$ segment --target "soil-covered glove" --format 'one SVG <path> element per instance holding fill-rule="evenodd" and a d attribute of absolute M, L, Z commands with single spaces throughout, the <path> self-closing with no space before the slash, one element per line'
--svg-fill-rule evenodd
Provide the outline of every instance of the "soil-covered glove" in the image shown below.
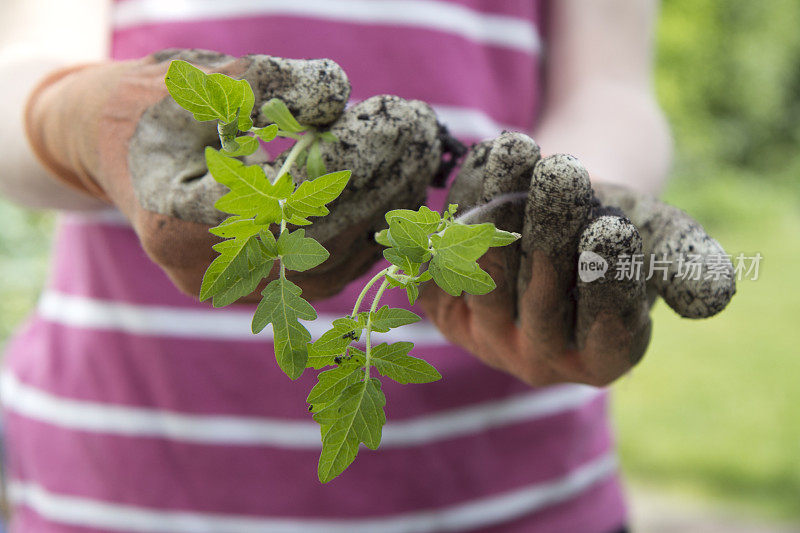
<path fill-rule="evenodd" d="M 385 211 L 392 208 L 416 208 L 424 201 L 426 189 L 442 164 L 441 132 L 433 111 L 425 103 L 380 95 L 346 109 L 351 85 L 342 69 L 332 60 L 291 60 L 256 54 L 239 58 L 202 50 L 166 50 L 139 60 L 88 65 L 58 71 L 43 81 L 30 98 L 26 113 L 26 128 L 33 150 L 55 175 L 86 192 L 113 203 L 130 221 L 146 252 L 184 292 L 197 296 L 204 272 L 216 253 L 210 247 L 218 240 L 207 231 L 227 216 L 213 208 L 215 201 L 228 191 L 207 172 L 203 147 L 220 145 L 215 122 L 197 122 L 168 95 L 164 80 L 171 59 L 183 59 L 204 70 L 249 80 L 256 97 L 252 119 L 257 127 L 269 123 L 260 112 L 261 104 L 273 98 L 282 99 L 300 123 L 333 132 L 340 142 L 321 144 L 322 157 L 328 169 L 353 171 L 347 188 L 330 207 L 330 214 L 311 225 L 307 234 L 322 242 L 332 254 L 326 263 L 295 278 L 310 299 L 334 294 L 380 257 L 380 248 L 371 237 L 382 226 Z M 268 177 L 274 178 L 286 154 L 269 163 L 263 155 L 248 158 L 247 163 L 262 163 Z M 295 167 L 290 170 L 296 182 L 306 179 L 305 168 Z"/>
<path fill-rule="evenodd" d="M 724 308 L 736 290 L 732 264 L 717 241 L 708 236 L 698 223 L 678 209 L 622 187 L 590 183 L 588 173 L 574 157 L 559 154 L 541 158 L 538 145 L 523 133 L 505 133 L 496 139 L 476 145 L 468 155 L 451 190 L 448 202 L 457 203 L 465 222 L 492 222 L 501 229 L 521 233 L 523 238 L 509 246 L 490 249 L 481 262 L 498 285 L 489 295 L 455 298 L 430 285 L 423 292 L 421 301 L 430 318 L 449 339 L 464 347 L 489 364 L 509 372 L 534 385 L 568 381 L 604 385 L 622 375 L 640 360 L 649 342 L 651 329 L 649 310 L 658 294 L 681 316 L 693 318 L 710 317 Z M 658 261 L 649 277 L 651 259 Z M 687 268 L 695 269 L 691 276 L 684 275 Z"/>

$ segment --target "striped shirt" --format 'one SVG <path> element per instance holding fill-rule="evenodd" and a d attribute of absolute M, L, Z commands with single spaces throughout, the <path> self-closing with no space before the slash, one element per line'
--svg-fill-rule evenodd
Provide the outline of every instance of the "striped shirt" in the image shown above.
<path fill-rule="evenodd" d="M 130 227 L 115 212 L 60 217 L 52 271 L 35 313 L 9 345 L 1 384 L 8 438 L 7 453 L 10 496 L 15 508 L 13 532 L 131 532 L 288 533 L 477 531 L 482 532 L 606 532 L 621 526 L 625 517 L 603 391 L 573 384 L 532 390 L 512 377 L 488 368 L 459 348 L 449 345 L 431 324 L 424 321 L 376 338 L 414 340 L 414 354 L 427 358 L 445 377 L 426 386 L 383 383 L 388 402 L 382 445 L 378 451 L 363 450 L 347 472 L 323 487 L 315 477 L 321 437 L 303 402 L 314 381 L 313 371 L 291 383 L 274 362 L 269 328 L 256 337 L 249 332 L 251 305 L 215 310 L 177 292 L 162 271 L 148 260 Z M 541 8 L 535 0 L 122 0 L 114 4 L 112 58 L 132 59 L 166 47 L 207 48 L 232 54 L 261 53 L 290 57 L 331 57 L 343 66 L 352 81 L 354 101 L 385 92 L 428 101 L 455 134 L 467 143 L 494 136 L 504 129 L 530 131 L 538 113 Z M 363 278 L 332 299 L 314 303 L 322 319 L 309 326 L 316 337 L 335 316 L 348 313 Z M 385 303 L 402 307 L 405 294 L 388 292 Z M 441 206 L 444 193 L 432 190 L 431 206 Z"/>

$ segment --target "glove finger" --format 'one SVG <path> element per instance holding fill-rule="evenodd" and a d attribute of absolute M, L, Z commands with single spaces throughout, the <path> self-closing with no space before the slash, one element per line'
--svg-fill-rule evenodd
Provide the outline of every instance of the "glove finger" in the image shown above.
<path fill-rule="evenodd" d="M 467 223 L 490 222 L 502 230 L 521 233 L 524 219 L 525 201 L 529 188 L 534 166 L 540 155 L 539 147 L 530 137 L 521 133 L 504 133 L 490 143 L 479 145 L 465 164 L 448 199 L 448 203 L 459 203 L 459 219 Z M 468 304 L 479 322 L 487 324 L 513 323 L 516 313 L 516 282 L 520 258 L 519 241 L 501 248 L 491 248 L 480 260 L 481 265 L 493 278 L 498 286 L 487 295 L 467 296 Z M 464 183 L 459 185 L 463 175 Z"/>
<path fill-rule="evenodd" d="M 395 96 L 383 95 L 370 98 L 350 108 L 328 130 L 337 137 L 338 142 L 324 142 L 319 145 L 323 162 L 329 171 L 351 169 L 351 179 L 342 194 L 328 206 L 330 214 L 316 221 L 308 230 L 308 234 L 324 243 L 356 226 L 364 225 L 363 237 L 374 245 L 374 232 L 386 227 L 384 215 L 388 210 L 402 208 L 415 209 L 424 203 L 428 185 L 442 163 L 442 145 L 440 139 L 440 127 L 430 106 L 420 101 L 403 99 Z M 290 172 L 297 184 L 307 179 L 306 167 L 293 165 Z M 287 156 L 285 152 L 266 168 L 268 176 L 274 176 Z"/>
<path fill-rule="evenodd" d="M 343 112 L 349 99 L 351 87 L 344 70 L 335 62 L 329 59 L 313 59 L 309 60 L 289 59 L 254 54 L 245 56 L 240 60 L 246 67 L 241 77 L 247 80 L 253 88 L 255 99 L 253 119 L 256 125 L 263 126 L 270 123 L 260 110 L 263 103 L 273 98 L 281 98 L 300 124 L 315 126 L 325 126 L 335 121 Z"/>
<path fill-rule="evenodd" d="M 218 224 L 225 217 L 213 207 L 214 201 L 227 191 L 207 173 L 203 150 L 205 146 L 219 147 L 217 128 L 212 122 L 200 123 L 168 96 L 161 81 L 164 97 L 145 111 L 138 123 L 129 145 L 129 163 L 134 194 L 144 209 L 189 221 L 210 224 Z M 205 50 L 170 49 L 152 55 L 156 64 L 178 59 L 189 61 L 205 69 L 247 79 L 253 88 L 256 100 L 253 113 L 255 120 L 263 125 L 268 123 L 260 112 L 261 103 L 272 98 L 281 98 L 301 123 L 312 125 L 328 124 L 341 115 L 349 96 L 350 86 L 344 71 L 332 60 L 291 60 L 262 55 L 251 55 L 240 58 Z"/>
<path fill-rule="evenodd" d="M 600 183 L 595 189 L 603 205 L 619 207 L 631 220 L 641 232 L 644 254 L 642 271 L 648 274 L 654 272 L 647 284 L 651 299 L 658 293 L 672 309 L 682 316 L 690 318 L 703 318 L 712 316 L 724 309 L 736 291 L 733 265 L 720 244 L 708 235 L 699 223 L 678 208 L 663 203 L 651 197 L 617 186 Z"/>
<path fill-rule="evenodd" d="M 578 297 L 575 335 L 583 369 L 588 374 L 590 383 L 605 384 L 617 378 L 638 362 L 643 355 L 649 341 L 651 328 L 644 279 L 640 276 L 622 277 L 618 280 L 615 274 L 618 261 L 623 257 L 642 253 L 642 240 L 635 226 L 623 217 L 605 215 L 594 219 L 584 230 L 579 241 Z"/>
<path fill-rule="evenodd" d="M 593 195 L 588 173 L 575 157 L 558 154 L 541 159 L 535 166 L 526 208 L 521 247 L 520 275 L 518 283 L 520 325 L 533 343 L 540 347 L 544 356 L 553 357 L 564 353 L 571 346 L 575 314 L 574 291 L 577 261 L 576 252 L 581 231 L 588 221 L 593 204 Z"/>

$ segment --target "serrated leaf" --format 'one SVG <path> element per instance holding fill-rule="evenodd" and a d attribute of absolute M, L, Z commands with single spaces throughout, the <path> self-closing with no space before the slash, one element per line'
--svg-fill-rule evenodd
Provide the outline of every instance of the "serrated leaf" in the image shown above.
<path fill-rule="evenodd" d="M 417 285 L 413 284 L 405 287 L 407 294 L 408 300 L 410 305 L 413 305 L 416 301 L 419 295 L 419 290 Z"/>
<path fill-rule="evenodd" d="M 371 320 L 372 330 L 378 332 L 387 332 L 391 329 L 416 322 L 422 319 L 418 315 L 408 310 L 400 308 L 390 308 L 386 304 L 371 314 Z M 363 312 L 365 319 L 369 313 Z"/>
<path fill-rule="evenodd" d="M 305 271 L 315 267 L 323 262 L 329 257 L 329 253 L 322 245 L 312 238 L 305 237 L 305 229 L 299 229 L 293 232 L 286 231 L 282 232 L 277 241 L 277 250 L 283 264 L 287 269 L 295 271 Z"/>
<path fill-rule="evenodd" d="M 333 364 L 333 357 L 339 355 L 343 355 L 348 346 L 353 342 L 357 342 L 360 338 L 363 327 L 363 323 L 346 316 L 345 318 L 338 318 L 334 320 L 331 328 L 322 335 L 314 342 L 310 344 L 308 349 L 309 355 L 307 366 L 313 368 L 318 369 Z"/>
<path fill-rule="evenodd" d="M 265 142 L 269 142 L 273 140 L 277 135 L 279 130 L 278 125 L 272 124 L 265 127 L 259 128 L 254 130 L 255 135 L 257 135 L 261 140 Z"/>
<path fill-rule="evenodd" d="M 475 295 L 486 294 L 495 288 L 495 284 L 490 275 L 481 269 L 475 262 L 463 264 L 456 266 L 443 261 L 439 255 L 435 255 L 429 265 L 429 271 L 438 286 L 452 296 L 460 296 L 462 291 Z"/>
<path fill-rule="evenodd" d="M 259 147 L 258 141 L 252 136 L 244 135 L 246 136 L 240 136 L 235 138 L 235 142 L 238 147 L 234 150 L 223 150 L 220 152 L 229 157 L 238 157 L 251 155 L 257 151 Z"/>
<path fill-rule="evenodd" d="M 416 211 L 405 209 L 398 209 L 390 211 L 385 214 L 385 218 L 391 229 L 393 221 L 400 219 L 414 224 L 422 229 L 426 235 L 436 230 L 442 217 L 437 212 L 433 211 L 426 206 L 422 206 Z"/>
<path fill-rule="evenodd" d="M 381 439 L 382 428 L 385 423 L 385 415 L 383 409 L 385 398 L 377 379 L 372 378 L 365 382 L 359 382 L 347 387 L 336 400 L 314 415 L 314 419 L 322 425 L 322 450 L 318 466 L 318 475 L 321 482 L 327 483 L 343 472 L 355 460 L 360 442 L 372 449 L 377 449 Z"/>
<path fill-rule="evenodd" d="M 306 400 L 307 403 L 314 404 L 327 404 L 336 400 L 341 393 L 349 386 L 361 380 L 362 374 L 362 365 L 357 359 L 343 360 L 340 365 L 333 369 L 321 372 L 318 376 L 318 382 L 311 390 Z"/>
<path fill-rule="evenodd" d="M 319 141 L 315 141 L 310 146 L 307 154 L 306 165 L 307 174 L 309 179 L 314 179 L 325 174 L 327 171 L 322 156 L 319 144 Z"/>
<path fill-rule="evenodd" d="M 431 242 L 437 256 L 456 268 L 463 270 L 470 269 L 467 265 L 475 261 L 487 252 L 495 234 L 495 226 L 489 222 L 475 225 L 453 224 L 446 227 L 442 235 L 431 235 Z"/>
<path fill-rule="evenodd" d="M 413 276 L 418 275 L 422 263 L 413 261 L 408 256 L 401 253 L 394 247 L 383 250 L 383 256 L 392 264 L 398 267 L 408 275 Z"/>
<path fill-rule="evenodd" d="M 268 225 L 264 225 L 256 224 L 252 218 L 246 218 L 238 216 L 230 216 L 217 226 L 210 228 L 209 232 L 217 236 L 227 239 L 235 238 L 246 239 L 257 234 L 260 231 L 268 228 Z"/>
<path fill-rule="evenodd" d="M 492 237 L 492 239 L 489 245 L 491 247 L 500 247 L 505 246 L 512 243 L 520 238 L 521 236 L 519 233 L 509 232 L 495 228 L 495 231 Z"/>
<path fill-rule="evenodd" d="M 320 140 L 325 141 L 323 142 L 335 143 L 339 141 L 338 137 L 336 135 L 329 131 L 324 131 L 326 132 L 321 132 L 319 135 Z"/>
<path fill-rule="evenodd" d="M 265 250 L 269 257 L 274 258 L 278 257 L 277 243 L 273 233 L 269 231 L 268 226 L 261 226 L 265 229 L 259 231 L 258 235 L 263 245 Z"/>
<path fill-rule="evenodd" d="M 277 133 L 277 137 L 288 138 L 290 138 L 295 140 L 299 140 L 303 137 L 302 136 L 296 133 L 286 131 L 282 130 L 279 129 Z"/>
<path fill-rule="evenodd" d="M 428 252 L 429 244 L 429 234 L 437 228 L 440 218 L 438 214 L 423 206 L 419 211 L 415 211 L 403 209 L 390 211 L 385 216 L 389 229 L 386 235 L 388 242 L 395 248 L 397 253 L 407 256 L 411 262 L 424 262 L 430 257 Z"/>
<path fill-rule="evenodd" d="M 268 120 L 274 122 L 282 131 L 293 133 L 298 133 L 306 130 L 303 126 L 299 124 L 286 105 L 283 101 L 277 98 L 273 98 L 267 102 L 262 106 L 261 110 Z"/>
<path fill-rule="evenodd" d="M 258 333 L 271 322 L 273 326 L 273 341 L 276 359 L 281 369 L 292 379 L 297 379 L 306 367 L 308 352 L 307 343 L 312 338 L 307 329 L 298 320 L 314 320 L 317 316 L 316 311 L 306 300 L 301 297 L 302 292 L 301 288 L 284 278 L 279 278 L 272 281 L 262 292 L 263 297 L 258 306 L 253 317 L 252 328 L 253 333 Z"/>
<path fill-rule="evenodd" d="M 236 80 L 219 73 L 207 74 L 198 68 L 185 61 L 177 60 L 171 62 L 164 82 L 170 94 L 181 107 L 193 113 L 195 119 L 199 121 L 219 120 L 227 124 L 238 118 L 239 129 L 246 131 L 252 127 L 250 116 L 254 103 L 254 94 L 247 80 Z"/>
<path fill-rule="evenodd" d="M 432 365 L 421 359 L 407 355 L 413 347 L 413 343 L 407 342 L 397 342 L 389 345 L 382 343 L 374 347 L 371 352 L 371 362 L 381 374 L 401 384 L 416 383 L 428 383 L 441 379 L 441 375 Z"/>
<path fill-rule="evenodd" d="M 345 170 L 322 175 L 312 180 L 303 181 L 285 203 L 293 215 L 302 218 L 313 216 L 323 216 L 329 213 L 325 205 L 331 202 L 339 196 L 347 184 L 351 174 L 350 170 Z"/>
<path fill-rule="evenodd" d="M 199 298 L 203 301 L 213 296 L 213 306 L 222 307 L 230 304 L 240 298 L 253 292 L 261 280 L 268 276 L 273 264 L 273 258 L 269 256 L 263 244 L 254 236 L 244 239 L 230 239 L 217 244 L 213 247 L 220 255 L 213 261 L 204 274 Z"/>
<path fill-rule="evenodd" d="M 375 233 L 374 238 L 377 243 L 388 247 L 392 246 L 390 241 L 388 239 L 388 228 L 387 228 Z"/>
<path fill-rule="evenodd" d="M 280 223 L 282 217 L 280 201 L 289 197 L 293 189 L 293 185 L 290 179 L 278 180 L 273 186 L 267 178 L 262 168 L 258 165 L 246 166 L 240 161 L 224 155 L 211 147 L 207 147 L 205 152 L 206 160 L 209 170 L 216 181 L 228 187 L 230 191 L 224 195 L 215 203 L 215 207 L 222 211 L 248 218 L 255 217 L 257 223 L 261 224 L 270 223 Z"/>

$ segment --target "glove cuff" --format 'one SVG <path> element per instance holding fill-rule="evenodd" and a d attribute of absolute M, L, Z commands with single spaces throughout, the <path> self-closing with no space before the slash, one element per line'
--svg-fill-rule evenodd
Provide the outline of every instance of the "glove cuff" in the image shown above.
<path fill-rule="evenodd" d="M 81 90 L 74 81 L 73 75 L 92 65 L 86 64 L 78 64 L 53 71 L 38 83 L 27 100 L 24 112 L 24 129 L 29 144 L 34 154 L 41 164 L 56 178 L 81 192 L 106 201 L 110 201 L 107 195 L 91 176 L 82 159 L 78 145 L 84 141 L 80 137 L 89 133 L 82 128 L 80 123 L 72 122 L 72 110 L 80 111 L 81 103 L 77 99 Z"/>

